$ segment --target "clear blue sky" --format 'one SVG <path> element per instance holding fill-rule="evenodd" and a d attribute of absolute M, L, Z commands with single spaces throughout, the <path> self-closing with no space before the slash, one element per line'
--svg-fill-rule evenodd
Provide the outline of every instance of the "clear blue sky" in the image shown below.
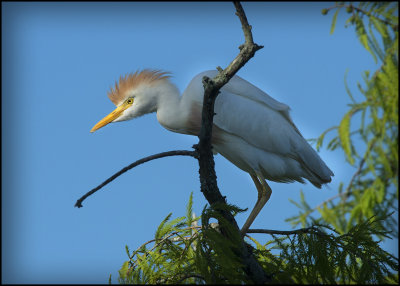
<path fill-rule="evenodd" d="M 160 126 L 154 114 L 127 122 L 112 124 L 92 134 L 90 130 L 97 121 L 113 110 L 114 106 L 106 95 L 109 88 L 123 74 L 145 68 L 163 69 L 173 73 L 173 81 L 181 91 L 197 73 L 220 66 L 225 68 L 236 55 L 244 37 L 232 3 L 134 3 L 20 3 L 2 2 L 2 9 L 2 275 L 2 283 L 106 283 L 110 272 L 116 282 L 118 269 L 126 259 L 125 244 L 132 249 L 153 238 L 157 226 L 168 213 L 173 212 L 173 217 L 183 216 L 190 192 L 194 192 L 194 210 L 199 215 L 206 202 L 199 190 L 198 165 L 194 159 L 184 157 L 166 158 L 150 162 L 125 174 L 85 201 L 81 209 L 73 208 L 77 199 L 121 168 L 142 157 L 167 150 L 190 149 L 197 141 L 197 137 L 171 133 Z M 361 71 L 377 69 L 371 57 L 359 44 L 353 27 L 344 29 L 345 11 L 339 15 L 337 28 L 333 36 L 329 34 L 332 16 L 321 16 L 321 9 L 333 5 L 329 3 L 253 3 L 242 4 L 252 27 L 255 42 L 265 46 L 238 74 L 292 108 L 292 118 L 305 138 L 315 138 L 326 129 L 339 123 L 350 101 L 345 91 L 343 80 L 347 68 L 349 85 L 358 98 L 356 83 L 361 80 Z M 253 224 L 253 228 L 292 229 L 284 220 L 298 212 L 288 199 L 299 200 L 299 190 L 303 190 L 312 207 L 336 194 L 340 181 L 348 181 L 355 169 L 348 166 L 341 151 L 333 152 L 322 150 L 319 154 L 336 175 L 330 185 L 320 190 L 311 185 L 271 183 L 272 197 Z M 229 202 L 244 208 L 253 206 L 258 195 L 249 176 L 219 155 L 215 158 L 219 187 Z M 386 243 L 385 248 L 397 254 L 397 241 Z M 241 226 L 247 217 L 248 213 L 237 216 Z M 255 236 L 262 241 L 271 237 Z"/>

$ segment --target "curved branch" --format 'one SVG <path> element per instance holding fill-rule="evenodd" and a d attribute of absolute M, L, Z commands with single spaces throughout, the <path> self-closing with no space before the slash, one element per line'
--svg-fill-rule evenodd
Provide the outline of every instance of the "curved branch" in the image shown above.
<path fill-rule="evenodd" d="M 137 166 L 147 162 L 153 160 L 165 157 L 174 156 L 191 156 L 196 158 L 197 156 L 197 152 L 195 151 L 179 150 L 175 151 L 172 151 L 164 152 L 153 155 L 140 159 L 133 163 L 122 169 L 106 180 L 98 186 L 93 189 L 76 201 L 75 207 L 81 208 L 82 206 L 82 202 L 88 197 L 121 175 L 131 169 Z"/>
<path fill-rule="evenodd" d="M 179 284 L 180 284 L 185 280 L 189 278 L 195 278 L 200 279 L 206 282 L 206 279 L 202 276 L 198 274 L 193 273 L 189 273 L 185 275 L 176 283 Z"/>
<path fill-rule="evenodd" d="M 185 280 L 189 278 L 195 278 L 203 280 L 205 283 L 206 281 L 206 279 L 202 276 L 198 274 L 194 273 L 188 273 L 186 274 L 180 274 L 182 275 L 179 281 L 175 282 L 176 284 L 180 284 Z M 177 277 L 168 277 L 166 278 L 162 278 L 155 283 L 157 284 L 165 284 L 172 281 Z"/>

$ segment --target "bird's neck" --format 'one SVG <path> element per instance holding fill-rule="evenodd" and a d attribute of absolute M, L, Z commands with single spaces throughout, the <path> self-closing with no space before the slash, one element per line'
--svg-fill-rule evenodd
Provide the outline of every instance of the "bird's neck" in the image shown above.
<path fill-rule="evenodd" d="M 181 133 L 185 133 L 185 127 L 188 115 L 188 110 L 183 107 L 183 101 L 180 95 L 179 91 L 176 86 L 169 82 L 165 82 L 158 97 L 157 108 L 157 118 L 160 124 L 165 128 L 171 131 Z"/>

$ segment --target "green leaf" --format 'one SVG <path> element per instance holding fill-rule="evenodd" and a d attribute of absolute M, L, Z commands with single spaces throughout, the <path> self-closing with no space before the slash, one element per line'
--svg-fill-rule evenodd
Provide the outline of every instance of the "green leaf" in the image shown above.
<path fill-rule="evenodd" d="M 345 27 L 347 28 L 350 22 L 351 23 L 353 24 L 354 22 L 354 18 L 356 17 L 352 16 L 348 18 L 345 23 Z"/>
<path fill-rule="evenodd" d="M 180 217 L 176 218 L 171 221 L 166 223 L 160 232 L 161 237 L 162 237 L 166 234 L 172 230 L 176 227 L 180 227 L 183 225 L 179 225 L 180 222 L 186 218 L 184 217 Z"/>
<path fill-rule="evenodd" d="M 350 217 L 348 221 L 348 227 L 347 225 L 348 230 L 352 225 L 353 220 L 358 221 L 358 217 L 360 216 L 362 209 L 361 210 L 362 206 L 359 204 L 352 209 L 352 210 L 350 214 Z"/>
<path fill-rule="evenodd" d="M 372 22 L 371 20 L 368 24 L 369 35 L 370 37 L 370 41 L 369 43 L 372 49 L 378 56 L 381 61 L 385 60 L 384 59 L 384 54 L 376 38 L 375 37 L 374 32 L 372 29 Z"/>
<path fill-rule="evenodd" d="M 265 247 L 263 246 L 256 240 L 250 236 L 248 238 L 254 242 L 255 243 L 258 250 L 265 250 Z"/>
<path fill-rule="evenodd" d="M 127 278 L 127 274 L 129 269 L 129 261 L 125 261 L 122 266 L 120 270 L 119 269 L 119 274 L 122 279 L 123 279 Z"/>
<path fill-rule="evenodd" d="M 160 235 L 161 232 L 164 227 L 165 223 L 169 220 L 172 215 L 172 213 L 169 213 L 162 222 L 161 222 L 156 231 L 155 236 L 156 239 L 161 239 L 162 235 Z"/>
<path fill-rule="evenodd" d="M 344 186 L 343 182 L 340 182 L 338 189 L 338 193 L 341 194 L 343 191 L 343 184 Z"/>
<path fill-rule="evenodd" d="M 304 194 L 302 190 L 300 190 L 300 199 L 301 205 L 302 205 L 304 210 L 309 211 L 311 210 L 311 208 L 307 203 L 305 199 L 305 198 Z"/>
<path fill-rule="evenodd" d="M 375 54 L 374 54 L 369 46 L 368 39 L 368 37 L 364 24 L 360 18 L 355 18 L 356 30 L 357 35 L 359 39 L 359 40 L 366 50 L 373 56 L 375 63 L 377 63 L 377 58 Z"/>
<path fill-rule="evenodd" d="M 389 37 L 388 31 L 386 26 L 377 18 L 373 16 L 371 16 L 370 19 L 371 22 L 379 33 L 381 34 L 382 38 L 386 38 Z"/>
<path fill-rule="evenodd" d="M 140 267 L 143 272 L 144 278 L 144 282 L 148 283 L 147 282 L 147 281 L 151 275 L 153 271 L 151 269 L 149 265 L 145 255 L 140 255 L 138 254 L 136 255 L 137 259 L 136 261 L 138 266 Z"/>
<path fill-rule="evenodd" d="M 338 8 L 335 13 L 333 17 L 331 27 L 330 34 L 332 35 L 334 32 L 337 19 L 338 14 L 340 10 L 340 8 Z"/>
<path fill-rule="evenodd" d="M 322 146 L 324 138 L 326 134 L 325 132 L 321 134 L 317 141 L 316 148 L 318 152 Z"/>
<path fill-rule="evenodd" d="M 342 147 L 345 152 L 348 162 L 352 165 L 354 164 L 354 159 L 352 155 L 350 137 L 350 121 L 353 111 L 351 110 L 344 116 L 339 126 L 339 131 L 338 129 L 341 145 Z"/>
<path fill-rule="evenodd" d="M 293 204 L 299 208 L 301 209 L 302 208 L 300 204 L 299 204 L 293 200 L 289 198 L 288 200 Z"/>
<path fill-rule="evenodd" d="M 130 257 L 130 253 L 128 245 L 125 245 L 125 249 L 128 257 Z"/>
<path fill-rule="evenodd" d="M 193 208 L 192 210 L 193 202 L 193 192 L 191 192 L 189 198 L 189 199 L 186 210 L 186 223 L 188 227 L 190 227 L 192 226 L 193 218 Z"/>
<path fill-rule="evenodd" d="M 387 177 L 391 177 L 395 174 L 393 174 L 391 166 L 386 154 L 380 145 L 376 145 L 375 148 L 376 151 L 379 155 L 379 160 L 383 166 Z"/>
<path fill-rule="evenodd" d="M 325 135 L 329 132 L 335 129 L 337 129 L 337 126 L 332 126 L 334 127 L 329 128 L 322 133 L 318 138 L 317 141 L 317 143 L 316 148 L 318 152 L 319 150 L 322 146 Z"/>
<path fill-rule="evenodd" d="M 355 101 L 349 88 L 347 82 L 348 69 L 346 69 L 344 77 L 344 83 L 346 91 L 353 103 L 356 103 L 356 101 Z"/>
<path fill-rule="evenodd" d="M 340 143 L 339 137 L 335 137 L 328 143 L 327 148 L 328 150 L 332 150 L 332 151 L 336 149 Z"/>
<path fill-rule="evenodd" d="M 320 207 L 317 209 L 321 215 L 322 217 L 327 223 L 334 224 L 334 223 L 336 220 L 336 215 L 333 209 L 332 209 L 327 206 L 327 203 L 324 203 L 321 209 L 321 207 Z"/>
<path fill-rule="evenodd" d="M 379 177 L 375 179 L 374 185 L 377 187 L 375 187 L 377 203 L 380 204 L 383 202 L 385 195 L 385 187 L 381 179 Z"/>
<path fill-rule="evenodd" d="M 370 188 L 367 188 L 364 192 L 360 202 L 361 206 L 361 209 L 364 214 L 368 214 L 367 213 L 370 208 L 372 202 L 374 189 Z"/>

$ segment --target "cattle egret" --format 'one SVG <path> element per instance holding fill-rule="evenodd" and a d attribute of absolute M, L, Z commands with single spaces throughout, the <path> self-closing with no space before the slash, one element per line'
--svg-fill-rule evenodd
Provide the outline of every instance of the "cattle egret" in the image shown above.
<path fill-rule="evenodd" d="M 287 182 L 297 181 L 303 183 L 305 178 L 318 188 L 322 185 L 331 181 L 332 172 L 303 137 L 290 118 L 288 106 L 274 99 L 264 92 L 239 76 L 234 76 L 228 83 L 221 88 L 220 93 L 216 99 L 214 109 L 215 113 L 212 134 L 212 147 L 215 154 L 219 153 L 235 165 L 250 175 L 258 191 L 258 199 L 252 211 L 241 230 L 244 235 L 260 211 L 269 199 L 272 192 L 266 181 Z M 159 122 L 164 128 L 174 132 L 198 136 L 201 128 L 201 119 L 204 90 L 202 80 L 204 76 L 212 78 L 217 75 L 219 71 L 204 71 L 193 78 L 181 97 L 178 89 L 169 79 L 168 73 L 155 70 L 144 70 L 120 78 L 115 84 L 115 88 L 109 91 L 108 96 L 117 108 L 94 126 L 91 133 L 111 122 L 117 122 L 132 119 L 155 111 Z"/>

